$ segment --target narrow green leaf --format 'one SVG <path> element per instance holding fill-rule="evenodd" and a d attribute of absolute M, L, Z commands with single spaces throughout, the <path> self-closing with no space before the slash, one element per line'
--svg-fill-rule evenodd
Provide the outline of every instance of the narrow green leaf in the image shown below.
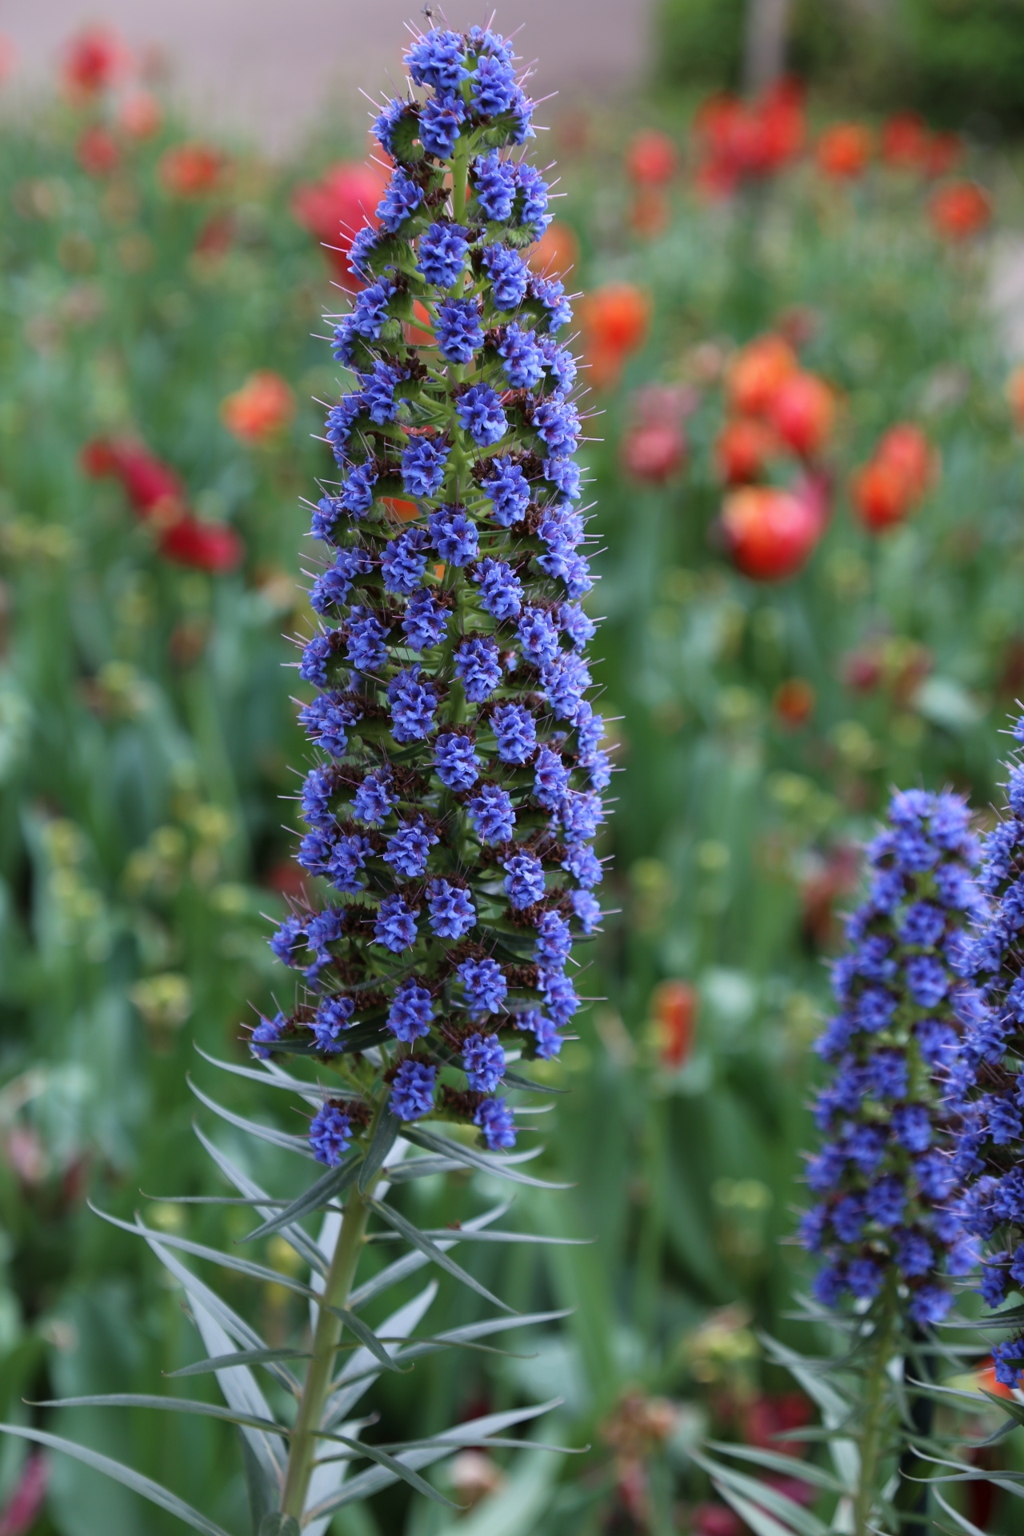
<path fill-rule="evenodd" d="M 793 1536 L 792 1528 L 782 1524 L 756 1505 L 726 1487 L 720 1486 L 717 1482 L 713 1485 L 723 1498 L 740 1516 L 755 1536 Z"/>
<path fill-rule="evenodd" d="M 546 1095 L 565 1095 L 568 1090 L 537 1082 L 506 1069 L 504 1076 L 504 1080 L 508 1086 Z"/>
<path fill-rule="evenodd" d="M 193 1048 L 206 1062 L 227 1073 L 260 1083 L 265 1086 L 277 1087 L 298 1093 L 320 1102 L 323 1096 L 317 1084 L 295 1078 L 270 1063 L 266 1063 L 270 1070 L 224 1061 L 209 1055 L 194 1041 Z"/>
<path fill-rule="evenodd" d="M 392 1207 L 383 1202 L 371 1200 L 367 1203 L 380 1217 L 406 1238 L 408 1242 L 418 1249 L 430 1260 L 493 1304 L 511 1314 L 516 1310 L 503 1302 L 453 1260 L 435 1243 Z"/>
<path fill-rule="evenodd" d="M 232 1112 L 219 1104 L 198 1088 L 191 1078 L 187 1077 L 188 1086 L 195 1096 L 207 1107 L 227 1123 L 273 1145 L 289 1150 L 315 1161 L 315 1156 L 309 1145 L 307 1137 L 286 1132 L 254 1122 Z"/>
<path fill-rule="evenodd" d="M 359 1309 L 375 1296 L 387 1290 L 423 1267 L 428 1261 L 427 1256 L 419 1251 L 414 1251 L 393 1262 L 350 1294 L 349 1305 L 353 1310 Z M 456 1244 L 463 1232 L 477 1230 L 500 1218 L 510 1208 L 507 1202 L 489 1211 L 464 1223 L 458 1232 L 437 1245 L 446 1249 Z"/>
<path fill-rule="evenodd" d="M 397 1137 L 402 1123 L 390 1110 L 386 1109 L 380 1113 L 369 1147 L 366 1152 L 358 1180 L 359 1193 L 364 1195 L 372 1189 L 385 1160 Z"/>
<path fill-rule="evenodd" d="M 457 1232 L 461 1241 L 470 1242 L 519 1243 L 542 1245 L 573 1246 L 588 1246 L 593 1244 L 594 1239 L 553 1236 L 525 1232 L 497 1231 L 468 1231 L 464 1228 L 446 1228 L 427 1230 L 424 1234 L 436 1241 L 449 1237 L 453 1231 Z"/>
<path fill-rule="evenodd" d="M 277 1435 L 289 1435 L 291 1431 L 274 1420 L 237 1412 L 234 1408 L 192 1400 L 156 1395 L 127 1393 L 86 1396 L 41 1401 L 30 1406 L 68 1408 L 105 1406 L 155 1409 L 215 1418 L 241 1426 L 249 1426 Z"/>
<path fill-rule="evenodd" d="M 294 1517 L 277 1512 L 273 1512 L 265 1516 L 259 1527 L 259 1536 L 300 1536 L 300 1526 Z"/>
<path fill-rule="evenodd" d="M 361 1441 L 352 1440 L 340 1435 L 330 1437 L 350 1447 L 357 1454 L 373 1461 L 381 1467 L 393 1473 L 395 1477 L 407 1483 L 415 1490 L 435 1502 L 454 1509 L 461 1508 L 431 1485 L 409 1466 L 378 1447 Z"/>
<path fill-rule="evenodd" d="M 198 1140 L 228 1180 L 245 1196 L 258 1199 L 266 1193 L 212 1141 L 206 1136 L 199 1125 L 194 1125 L 193 1129 Z M 328 1260 L 318 1246 L 298 1225 L 293 1224 L 280 1229 L 282 1237 L 307 1264 L 318 1274 L 325 1277 L 329 1267 Z M 258 1207 L 259 1214 L 269 1219 L 273 1216 L 275 1208 L 272 1204 Z"/>
<path fill-rule="evenodd" d="M 164 1509 L 205 1536 L 229 1536 L 222 1528 L 171 1492 L 144 1475 L 100 1453 L 59 1436 L 27 1426 L 0 1425 L 0 1431 L 26 1439 L 63 1453 L 121 1483 L 154 1504 Z"/>
<path fill-rule="evenodd" d="M 437 1174 L 446 1174 L 450 1172 L 462 1172 L 465 1165 L 451 1158 L 424 1156 L 412 1158 L 407 1158 L 387 1170 L 390 1183 L 397 1184 Z"/>
<path fill-rule="evenodd" d="M 330 1310 L 341 1319 L 344 1324 L 384 1368 L 397 1373 L 405 1374 L 401 1367 L 389 1353 L 372 1329 L 354 1313 L 342 1307 L 331 1307 Z"/>
<path fill-rule="evenodd" d="M 704 1457 L 698 1451 L 690 1451 L 691 1458 L 707 1472 L 717 1486 L 731 1489 L 739 1495 L 752 1500 L 771 1514 L 776 1515 L 788 1522 L 790 1528 L 802 1536 L 828 1536 L 828 1529 L 817 1517 L 797 1503 L 769 1485 Z"/>
<path fill-rule="evenodd" d="M 241 1365 L 247 1366 L 277 1362 L 290 1359 L 307 1359 L 312 1357 L 308 1352 L 291 1349 L 249 1349 L 208 1358 L 171 1372 L 164 1372 L 165 1379 L 172 1379 L 197 1375 Z"/>
<path fill-rule="evenodd" d="M 444 1332 L 433 1337 L 414 1339 L 394 1354 L 394 1359 L 400 1362 L 418 1359 L 446 1348 L 463 1347 L 506 1355 L 511 1358 L 533 1358 L 499 1350 L 493 1350 L 477 1341 L 492 1334 L 561 1319 L 570 1315 L 570 1310 L 564 1310 L 489 1319 Z M 361 1379 L 357 1374 L 345 1376 L 346 1384 Z M 377 1374 L 374 1370 L 365 1374 Z M 387 1342 L 383 1335 L 377 1335 Z"/>
<path fill-rule="evenodd" d="M 511 1165 L 511 1159 L 504 1159 L 480 1153 L 448 1137 L 433 1134 L 420 1126 L 408 1126 L 403 1133 L 408 1140 L 430 1151 L 443 1154 L 474 1168 L 478 1168 L 510 1181 L 534 1187 L 556 1190 L 572 1188 L 571 1184 L 543 1180 L 522 1173 Z"/>
<path fill-rule="evenodd" d="M 255 1262 L 231 1255 L 185 1238 L 164 1232 L 154 1233 L 162 1244 L 190 1254 L 264 1283 L 280 1285 L 315 1302 L 319 1302 L 319 1293 L 291 1276 Z M 148 1234 L 152 1231 L 139 1221 L 134 1225 L 121 1220 L 90 1206 L 102 1218 L 126 1231 Z"/>
<path fill-rule="evenodd" d="M 772 1451 L 723 1442 L 707 1442 L 710 1449 L 762 1466 L 767 1470 L 781 1473 L 832 1492 L 841 1496 L 851 1491 L 823 1468 L 813 1463 Z"/>
<path fill-rule="evenodd" d="M 935 1497 L 937 1503 L 944 1511 L 956 1521 L 961 1530 L 967 1532 L 969 1536 L 987 1536 L 984 1532 L 966 1517 L 960 1514 L 947 1503 L 937 1491 Z"/>
<path fill-rule="evenodd" d="M 344 1190 L 355 1176 L 363 1156 L 358 1151 L 352 1153 L 345 1161 L 316 1180 L 304 1193 L 288 1204 L 276 1215 L 245 1236 L 241 1241 L 250 1242 L 258 1240 L 291 1225 L 301 1217 L 321 1209 Z"/>

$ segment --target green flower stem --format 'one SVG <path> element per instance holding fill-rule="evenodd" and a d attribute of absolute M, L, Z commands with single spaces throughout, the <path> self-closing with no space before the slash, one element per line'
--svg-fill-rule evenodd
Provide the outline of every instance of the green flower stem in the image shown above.
<path fill-rule="evenodd" d="M 312 1357 L 304 1384 L 292 1438 L 280 1510 L 301 1522 L 317 1445 L 317 1434 L 329 1392 L 336 1351 L 342 1331 L 341 1319 L 330 1308 L 346 1306 L 363 1245 L 369 1212 L 365 1197 L 354 1186 L 344 1207 L 341 1227 L 318 1312 L 312 1347 Z"/>
<path fill-rule="evenodd" d="M 872 1361 L 865 1383 L 863 1425 L 860 1441 L 860 1464 L 858 1484 L 853 1510 L 855 1536 L 871 1536 L 874 1530 L 873 1515 L 877 1497 L 880 1463 L 884 1451 L 883 1438 L 887 1406 L 887 1370 L 897 1318 L 896 1276 L 891 1273 L 881 1300 L 871 1344 Z"/>

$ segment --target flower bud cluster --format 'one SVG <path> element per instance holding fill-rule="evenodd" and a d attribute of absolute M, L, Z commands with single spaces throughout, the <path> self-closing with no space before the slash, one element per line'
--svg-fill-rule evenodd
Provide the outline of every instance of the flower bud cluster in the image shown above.
<path fill-rule="evenodd" d="M 271 940 L 277 957 L 302 974 L 308 1000 L 291 1015 L 262 1021 L 252 1035 L 255 1050 L 306 1048 L 324 1057 L 378 1050 L 392 1112 L 404 1121 L 434 1114 L 474 1123 L 491 1149 L 512 1146 L 516 1130 L 507 1098 L 506 1045 L 542 1058 L 554 1056 L 580 1001 L 568 968 L 574 939 L 595 930 L 602 867 L 593 850 L 610 773 L 601 720 L 585 697 L 592 683 L 584 651 L 595 628 L 579 601 L 592 588 L 575 452 L 581 425 L 572 392 L 577 364 L 558 336 L 572 316 L 561 282 L 533 273 L 521 254 L 548 225 L 548 188 L 539 173 L 512 151 L 532 135 L 531 114 L 507 41 L 475 27 L 465 34 L 433 29 L 407 50 L 410 92 L 381 109 L 374 132 L 395 167 L 377 211 L 380 226 L 356 234 L 350 261 L 363 286 L 334 330 L 333 353 L 353 380 L 325 424 L 339 473 L 313 511 L 312 533 L 329 551 L 310 596 L 322 625 L 303 650 L 299 675 L 319 691 L 299 716 L 320 757 L 303 784 L 300 865 L 332 893 L 326 905 L 296 908 Z M 313 1147 L 322 1162 L 337 1163 L 355 1128 L 342 1103 L 327 1105 L 313 1124 Z"/>
<path fill-rule="evenodd" d="M 965 1230 L 984 1242 L 981 1294 L 991 1308 L 1002 1304 L 1012 1290 L 1024 1298 L 1024 1074 L 1024 968 L 1022 964 L 1021 930 L 1024 926 L 1024 765 L 1018 759 L 1010 762 L 1006 809 L 1001 820 L 985 838 L 979 882 L 989 903 L 964 957 L 963 972 L 973 985 L 971 1014 L 965 1030 L 961 1054 L 951 1080 L 961 1119 L 953 1167 L 961 1186 L 959 1213 Z M 997 1380 L 1008 1387 L 1024 1382 L 1024 1335 L 994 1346 L 993 1358 Z M 1024 718 L 1014 727 L 1014 738 L 1024 745 Z"/>
<path fill-rule="evenodd" d="M 953 1122 L 945 1085 L 957 1055 L 965 1004 L 957 969 L 968 941 L 964 932 L 981 899 L 974 879 L 979 853 L 965 805 L 953 795 L 912 790 L 893 794 L 886 828 L 867 849 L 871 882 L 867 899 L 848 919 L 848 950 L 833 966 L 833 988 L 838 1007 L 818 1043 L 819 1054 L 832 1065 L 832 1077 L 816 1098 L 815 1118 L 825 1140 L 808 1164 L 807 1181 L 817 1200 L 802 1220 L 801 1241 L 825 1260 L 815 1281 L 815 1294 L 825 1305 L 835 1305 L 846 1293 L 861 1302 L 874 1298 L 894 1274 L 909 1322 L 923 1327 L 941 1321 L 952 1302 L 949 1279 L 972 1268 L 974 1252 L 949 1204 L 954 1184 L 949 1152 Z"/>

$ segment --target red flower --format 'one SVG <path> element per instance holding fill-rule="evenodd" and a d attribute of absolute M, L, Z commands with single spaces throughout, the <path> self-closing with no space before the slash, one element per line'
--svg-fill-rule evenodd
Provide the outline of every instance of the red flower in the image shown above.
<path fill-rule="evenodd" d="M 219 150 L 198 140 L 170 147 L 160 159 L 157 169 L 158 177 L 165 191 L 173 196 L 187 199 L 204 197 L 215 191 L 221 182 L 226 166 L 225 158 Z"/>
<path fill-rule="evenodd" d="M 100 25 L 85 29 L 68 43 L 61 66 L 61 75 L 64 85 L 73 96 L 93 97 L 107 90 L 119 80 L 130 66 L 131 57 L 119 36 L 110 29 Z"/>
<path fill-rule="evenodd" d="M 773 700 L 773 709 L 779 723 L 789 728 L 798 729 L 808 721 L 812 715 L 816 704 L 815 689 L 805 679 L 794 677 L 786 680 L 777 688 Z"/>
<path fill-rule="evenodd" d="M 144 521 L 158 513 L 162 516 L 184 507 L 184 486 L 175 471 L 156 457 L 143 445 L 127 440 L 96 439 L 86 445 L 79 456 L 84 472 L 92 477 L 114 476 L 120 480 L 134 510 Z"/>
<path fill-rule="evenodd" d="M 630 282 L 622 281 L 607 284 L 587 295 L 581 303 L 579 311 L 583 325 L 591 382 L 596 387 L 613 383 L 618 379 L 625 358 L 643 345 L 647 335 L 651 306 L 649 296 Z"/>
<path fill-rule="evenodd" d="M 644 130 L 635 135 L 627 150 L 625 160 L 627 171 L 633 181 L 644 187 L 660 187 L 671 180 L 675 172 L 678 158 L 675 144 L 667 135 L 656 130 Z"/>
<path fill-rule="evenodd" d="M 929 213 L 933 227 L 938 235 L 948 241 L 958 242 L 966 240 L 983 230 L 992 220 L 992 207 L 988 195 L 973 181 L 963 180 L 950 183 L 936 191 L 929 204 Z"/>
<path fill-rule="evenodd" d="M 318 182 L 297 188 L 292 199 L 293 216 L 324 245 L 336 279 L 349 290 L 358 289 L 359 283 L 349 268 L 348 255 L 354 235 L 368 222 L 376 227 L 378 222 L 375 211 L 383 192 L 385 179 L 382 171 L 374 166 L 345 162 L 328 169 Z"/>
<path fill-rule="evenodd" d="M 850 122 L 833 124 L 823 132 L 817 144 L 816 155 L 818 166 L 824 174 L 837 179 L 856 179 L 863 174 L 871 158 L 873 150 L 873 140 L 870 130 L 862 124 Z"/>
<path fill-rule="evenodd" d="M 532 271 L 562 278 L 578 264 L 579 248 L 577 237 L 572 227 L 563 221 L 554 220 L 525 255 Z"/>
<path fill-rule="evenodd" d="M 661 1065 L 668 1070 L 677 1070 L 684 1065 L 691 1052 L 695 1030 L 699 999 L 696 990 L 689 982 L 675 979 L 661 982 L 652 995 L 652 1016 L 657 1027 L 657 1044 Z"/>
<path fill-rule="evenodd" d="M 671 477 L 684 463 L 686 454 L 686 443 L 681 427 L 670 421 L 652 421 L 635 424 L 629 431 L 623 442 L 622 455 L 625 468 L 636 479 L 651 483 L 662 483 Z"/>
<path fill-rule="evenodd" d="M 770 400 L 767 413 L 769 421 L 780 439 L 796 453 L 805 458 L 816 456 L 831 434 L 835 413 L 835 401 L 832 391 L 821 379 L 811 373 L 797 372 L 784 379 Z"/>
<path fill-rule="evenodd" d="M 851 480 L 851 496 L 860 519 L 870 532 L 881 532 L 902 522 L 938 475 L 940 468 L 939 455 L 919 427 L 912 423 L 899 423 L 884 434 L 870 463 L 855 472 Z"/>
<path fill-rule="evenodd" d="M 722 526 L 733 563 L 745 575 L 757 581 L 774 581 L 786 579 L 798 573 L 806 563 L 819 539 L 823 524 L 821 512 L 810 495 L 768 486 L 747 486 L 728 494 L 723 505 Z"/>
<path fill-rule="evenodd" d="M 42 1511 L 45 1501 L 48 1476 L 47 1463 L 42 1453 L 35 1450 L 29 1457 L 8 1502 L 0 1514 L 0 1536 L 27 1536 Z"/>
<path fill-rule="evenodd" d="M 250 375 L 240 389 L 224 398 L 221 407 L 221 416 L 226 428 L 243 441 L 260 442 L 273 438 L 290 419 L 295 409 L 294 396 L 286 381 L 278 374 L 269 370 L 260 370 Z"/>
<path fill-rule="evenodd" d="M 223 574 L 235 568 L 243 557 L 244 547 L 238 534 L 229 525 L 200 521 L 189 513 L 160 532 L 158 546 L 162 554 L 178 563 L 214 574 Z"/>
<path fill-rule="evenodd" d="M 748 104 L 726 94 L 712 98 L 698 111 L 694 129 L 702 159 L 697 183 L 711 195 L 728 195 L 742 180 L 762 178 L 779 170 L 798 155 L 803 145 L 805 133 L 802 89 L 795 81 L 781 81 L 753 103 Z"/>
<path fill-rule="evenodd" d="M 118 120 L 121 126 L 132 138 L 143 139 L 151 137 L 158 132 L 162 122 L 162 110 L 159 102 L 150 92 L 140 91 L 127 97 L 122 103 L 118 112 Z"/>
<path fill-rule="evenodd" d="M 876 452 L 876 458 L 890 465 L 902 475 L 912 499 L 919 499 L 938 475 L 940 467 L 939 455 L 922 430 L 914 423 L 898 423 L 888 430 L 880 440 Z"/>
<path fill-rule="evenodd" d="M 764 471 L 766 461 L 779 446 L 770 428 L 761 420 L 749 417 L 738 417 L 725 423 L 715 445 L 715 457 L 720 474 L 728 485 L 738 485 L 758 479 Z"/>
<path fill-rule="evenodd" d="M 929 153 L 930 133 L 924 121 L 917 113 L 908 111 L 895 114 L 883 126 L 881 140 L 881 153 L 883 161 L 888 165 L 896 168 L 920 171 L 924 169 Z"/>
<path fill-rule="evenodd" d="M 799 365 L 792 347 L 780 335 L 768 334 L 752 341 L 737 353 L 728 369 L 727 388 L 731 407 L 742 415 L 759 415 L 766 412 L 783 382 L 797 372 Z"/>
<path fill-rule="evenodd" d="M 100 178 L 109 175 L 117 166 L 121 158 L 121 151 L 117 142 L 109 131 L 104 126 L 95 125 L 85 129 L 80 135 L 76 145 L 76 157 L 83 170 L 89 175 Z"/>

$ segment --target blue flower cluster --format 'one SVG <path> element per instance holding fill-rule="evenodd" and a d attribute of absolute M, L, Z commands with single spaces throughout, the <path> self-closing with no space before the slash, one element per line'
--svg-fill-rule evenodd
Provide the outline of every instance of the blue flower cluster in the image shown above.
<path fill-rule="evenodd" d="M 848 920 L 848 949 L 833 968 L 833 988 L 838 1007 L 818 1042 L 819 1054 L 832 1065 L 831 1078 L 818 1095 L 814 1113 L 824 1141 L 808 1163 L 807 1180 L 816 1202 L 804 1215 L 800 1232 L 803 1244 L 824 1258 L 814 1286 L 818 1299 L 831 1307 L 845 1295 L 868 1302 L 889 1283 L 897 1286 L 903 1312 L 911 1325 L 928 1326 L 940 1322 L 951 1305 L 950 1277 L 967 1274 L 976 1262 L 973 1242 L 964 1234 L 950 1200 L 955 1186 L 949 1153 L 956 1120 L 948 1102 L 948 1078 L 955 1066 L 968 999 L 960 977 L 967 930 L 982 900 L 974 878 L 980 853 L 964 803 L 953 795 L 911 790 L 892 795 L 886 827 L 867 850 L 871 884 L 865 901 Z"/>
<path fill-rule="evenodd" d="M 554 1057 L 581 1002 L 573 978 L 572 945 L 600 923 L 601 862 L 593 851 L 611 771 L 602 721 L 585 697 L 592 683 L 584 652 L 595 626 L 579 603 L 592 587 L 582 513 L 574 359 L 557 335 L 572 317 L 561 283 L 532 274 L 523 250 L 549 223 L 547 185 L 514 150 L 532 135 L 531 114 L 509 43 L 486 29 L 434 29 L 417 38 L 406 55 L 410 93 L 383 106 L 374 128 L 395 169 L 376 213 L 377 229 L 356 237 L 352 264 L 363 286 L 334 330 L 333 355 L 353 373 L 352 386 L 328 414 L 325 435 L 339 472 L 314 509 L 311 532 L 328 550 L 310 596 L 321 625 L 301 653 L 300 677 L 320 691 L 300 716 L 319 758 L 302 787 L 300 865 L 331 890 L 330 905 L 298 904 L 271 941 L 277 958 L 300 973 L 305 994 L 292 1016 L 262 1022 L 252 1036 L 254 1051 L 301 1049 L 378 1075 L 395 1116 L 412 1121 L 437 1111 L 477 1126 L 489 1149 L 510 1148 L 517 1134 L 505 1066 L 509 1054 Z M 326 1107 L 310 1132 L 316 1157 L 334 1163 L 357 1128 Z"/>
<path fill-rule="evenodd" d="M 963 954 L 960 969 L 970 985 L 961 1053 L 951 1077 L 961 1123 L 953 1160 L 959 1186 L 959 1212 L 965 1231 L 983 1242 L 981 1293 L 988 1307 L 998 1308 L 1013 1291 L 1024 1297 L 1024 1073 L 1024 972 L 1021 965 L 1021 931 L 1024 927 L 1024 765 L 1016 752 L 1008 766 L 1007 804 L 1001 820 L 985 838 L 979 880 L 987 905 Z M 1024 1384 L 1024 1335 L 995 1346 L 992 1352 L 997 1380 L 1008 1387 Z M 1013 727 L 1014 739 L 1024 746 L 1024 718 Z"/>

